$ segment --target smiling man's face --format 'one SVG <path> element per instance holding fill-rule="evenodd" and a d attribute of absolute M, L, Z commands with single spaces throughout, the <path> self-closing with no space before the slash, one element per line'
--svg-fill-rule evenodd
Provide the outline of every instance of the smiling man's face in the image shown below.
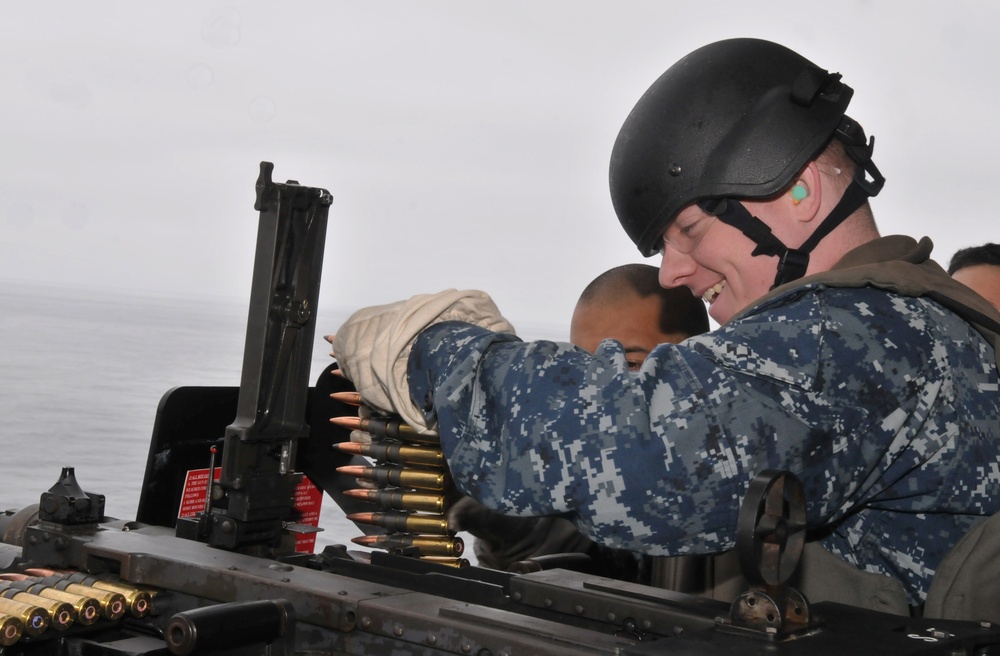
<path fill-rule="evenodd" d="M 694 295 L 703 299 L 709 306 L 709 313 L 718 323 L 723 324 L 740 311 L 768 292 L 774 281 L 778 259 L 774 257 L 750 255 L 757 246 L 739 230 L 707 214 L 696 205 L 691 205 L 680 212 L 673 223 L 682 232 L 686 226 L 711 221 L 687 254 L 679 251 L 668 242 L 664 244 L 659 281 L 665 287 L 687 286 Z M 754 215 L 769 224 L 774 220 L 770 214 L 773 203 L 743 201 L 743 205 Z"/>

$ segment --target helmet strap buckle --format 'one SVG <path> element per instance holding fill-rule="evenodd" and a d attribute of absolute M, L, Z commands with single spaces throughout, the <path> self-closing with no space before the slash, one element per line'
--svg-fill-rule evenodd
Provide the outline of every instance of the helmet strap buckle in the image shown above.
<path fill-rule="evenodd" d="M 787 249 L 784 254 L 780 258 L 774 283 L 772 288 L 776 287 L 786 282 L 796 280 L 804 276 L 808 267 L 809 261 L 809 253 L 794 249 Z"/>

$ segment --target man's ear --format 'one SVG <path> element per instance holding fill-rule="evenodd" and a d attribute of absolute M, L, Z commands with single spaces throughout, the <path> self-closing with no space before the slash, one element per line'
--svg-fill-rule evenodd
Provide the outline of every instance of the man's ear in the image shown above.
<path fill-rule="evenodd" d="M 822 201 L 822 195 L 823 191 L 818 168 L 813 160 L 799 174 L 786 195 L 787 202 L 791 207 L 791 213 L 795 215 L 797 219 L 803 222 L 811 222 L 818 217 Z"/>

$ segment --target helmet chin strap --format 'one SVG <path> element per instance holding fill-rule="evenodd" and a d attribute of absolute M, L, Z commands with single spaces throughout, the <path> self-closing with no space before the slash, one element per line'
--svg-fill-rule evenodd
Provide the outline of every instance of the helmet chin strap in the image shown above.
<path fill-rule="evenodd" d="M 874 146 L 874 136 L 866 145 L 863 131 L 849 117 L 844 117 L 836 135 L 844 142 L 847 152 L 859 165 L 849 185 L 838 203 L 807 240 L 797 248 L 789 248 L 774 235 L 769 226 L 748 211 L 738 199 L 730 198 L 701 200 L 697 205 L 705 212 L 715 215 L 724 222 L 740 230 L 757 245 L 751 256 L 775 256 L 779 258 L 776 276 L 772 288 L 798 279 L 804 276 L 808 267 L 810 254 L 817 244 L 855 211 L 870 197 L 876 196 L 884 184 L 884 178 L 870 159 Z M 866 173 L 872 177 L 872 181 L 867 180 Z"/>

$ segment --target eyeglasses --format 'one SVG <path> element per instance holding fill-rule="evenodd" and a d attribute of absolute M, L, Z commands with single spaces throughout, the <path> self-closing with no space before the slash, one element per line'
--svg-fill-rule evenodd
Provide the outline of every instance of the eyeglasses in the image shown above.
<path fill-rule="evenodd" d="M 689 254 L 694 250 L 717 218 L 715 215 L 703 212 L 693 217 L 677 218 L 668 225 L 663 235 L 659 251 L 662 256 L 665 248 L 668 244 L 672 249 L 684 254 Z"/>
<path fill-rule="evenodd" d="M 683 254 L 689 254 L 693 251 L 717 218 L 715 212 L 717 207 L 720 210 L 725 207 L 725 199 L 711 199 L 698 203 L 702 210 L 700 215 L 684 219 L 676 218 L 668 226 L 664 232 L 658 254 L 663 255 L 666 245 Z M 839 167 L 816 164 L 819 171 L 832 177 L 838 176 L 843 172 Z"/>

